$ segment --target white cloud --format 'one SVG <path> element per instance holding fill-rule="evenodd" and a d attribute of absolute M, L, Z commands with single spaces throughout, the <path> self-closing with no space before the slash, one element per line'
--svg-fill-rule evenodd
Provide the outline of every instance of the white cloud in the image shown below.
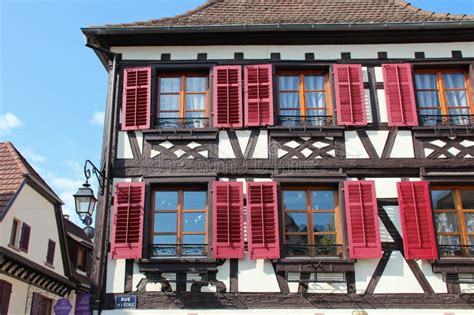
<path fill-rule="evenodd" d="M 105 118 L 105 113 L 103 112 L 98 111 L 94 111 L 94 114 L 90 122 L 95 125 L 101 127 L 103 127 L 104 122 Z"/>
<path fill-rule="evenodd" d="M 23 123 L 20 119 L 18 119 L 12 112 L 8 112 L 0 116 L 0 134 L 9 134 L 12 130 L 12 129 L 20 127 Z"/>
<path fill-rule="evenodd" d="M 30 163 L 33 162 L 42 162 L 46 161 L 46 157 L 43 156 L 39 154 L 35 153 L 31 147 L 27 147 L 20 150 L 20 151 Z"/>

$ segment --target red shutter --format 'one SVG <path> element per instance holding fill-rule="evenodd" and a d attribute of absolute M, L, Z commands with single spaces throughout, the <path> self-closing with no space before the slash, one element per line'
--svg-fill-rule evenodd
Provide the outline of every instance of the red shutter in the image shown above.
<path fill-rule="evenodd" d="M 241 70 L 241 66 L 215 66 L 214 69 L 213 99 L 214 105 L 214 127 L 219 127 L 238 128 L 243 126 L 242 115 L 242 103 Z"/>
<path fill-rule="evenodd" d="M 418 124 L 416 105 L 411 68 L 411 64 L 382 64 L 384 81 L 384 85 L 387 107 L 389 126 L 417 126 Z"/>
<path fill-rule="evenodd" d="M 54 261 L 55 247 L 56 243 L 54 241 L 50 240 L 48 242 L 47 255 L 46 260 L 49 264 L 53 265 Z"/>
<path fill-rule="evenodd" d="M 354 259 L 377 258 L 382 258 L 379 222 L 378 217 L 378 209 L 375 188 L 375 183 L 372 181 L 344 181 L 345 204 L 349 243 L 350 257 Z"/>
<path fill-rule="evenodd" d="M 8 315 L 8 312 L 10 299 L 12 288 L 12 284 L 3 280 L 0 280 L 0 315 Z"/>
<path fill-rule="evenodd" d="M 151 67 L 144 67 L 142 68 L 129 68 L 124 70 L 123 94 L 122 111 L 122 130 L 131 130 L 150 129 L 150 114 L 151 92 Z"/>
<path fill-rule="evenodd" d="M 244 258 L 244 244 L 243 211 L 243 184 L 239 182 L 216 182 L 213 183 L 213 229 L 212 252 L 214 258 L 232 258 L 239 259 Z"/>
<path fill-rule="evenodd" d="M 363 126 L 367 125 L 367 119 L 365 99 L 364 89 L 362 75 L 362 66 L 358 64 L 348 65 L 338 64 L 333 66 L 335 86 L 337 112 L 338 124 L 340 125 L 353 126 Z"/>
<path fill-rule="evenodd" d="M 25 252 L 28 252 L 31 229 L 31 228 L 28 224 L 24 223 L 23 222 L 22 229 L 22 230 L 20 242 L 20 249 Z"/>
<path fill-rule="evenodd" d="M 145 184 L 141 182 L 135 182 L 131 183 L 120 183 L 116 185 L 114 204 L 113 222 L 111 238 L 111 257 L 114 259 L 138 259 L 142 257 L 142 245 L 144 208 Z"/>
<path fill-rule="evenodd" d="M 403 232 L 404 250 L 404 255 L 406 259 L 414 260 L 415 259 L 438 259 L 437 247 L 434 229 L 429 188 L 428 182 L 424 181 L 419 182 L 401 182 L 397 183 L 398 195 L 400 209 L 401 223 Z"/>
<path fill-rule="evenodd" d="M 278 259 L 280 255 L 279 228 L 278 221 L 277 191 L 275 182 L 264 182 L 260 183 L 247 183 L 247 224 L 248 246 L 249 259 Z"/>
<path fill-rule="evenodd" d="M 244 79 L 245 77 L 245 122 L 246 126 L 270 126 L 274 124 L 273 99 L 273 86 L 272 65 L 269 64 L 265 65 L 257 65 L 245 66 Z"/>

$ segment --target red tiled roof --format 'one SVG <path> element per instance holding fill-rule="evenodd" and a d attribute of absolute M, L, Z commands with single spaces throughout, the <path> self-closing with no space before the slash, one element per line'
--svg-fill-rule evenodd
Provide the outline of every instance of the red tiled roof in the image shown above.
<path fill-rule="evenodd" d="M 9 205 L 18 190 L 27 176 L 37 182 L 54 197 L 59 200 L 59 199 L 48 185 L 26 160 L 13 145 L 11 142 L 0 143 L 0 219 L 5 210 Z"/>
<path fill-rule="evenodd" d="M 474 21 L 474 15 L 454 15 L 447 13 L 437 13 L 419 9 L 402 0 L 209 0 L 204 4 L 183 14 L 173 17 L 139 22 L 110 25 L 104 26 L 109 28 L 122 27 L 149 27 L 212 26 L 258 25 L 283 24 L 344 24 L 397 23 L 440 22 L 467 21 Z"/>
<path fill-rule="evenodd" d="M 68 234 L 75 236 L 80 239 L 84 242 L 89 244 L 92 245 L 92 243 L 82 228 L 75 224 L 71 221 L 69 219 L 63 218 L 64 225 L 65 231 Z"/>

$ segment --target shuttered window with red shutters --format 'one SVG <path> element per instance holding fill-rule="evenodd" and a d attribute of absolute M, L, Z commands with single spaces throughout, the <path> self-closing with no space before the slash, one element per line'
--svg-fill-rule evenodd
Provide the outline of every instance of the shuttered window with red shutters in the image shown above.
<path fill-rule="evenodd" d="M 243 126 L 242 111 L 242 83 L 241 66 L 215 66 L 213 71 L 214 73 L 213 93 L 214 111 L 214 127 L 218 127 L 239 128 Z"/>
<path fill-rule="evenodd" d="M 257 65 L 245 66 L 244 77 L 245 81 L 245 122 L 246 126 L 270 126 L 274 124 L 273 99 L 273 86 L 272 65 L 269 64 L 265 65 Z"/>
<path fill-rule="evenodd" d="M 277 197 L 276 182 L 261 182 L 259 183 L 247 183 L 247 224 L 248 246 L 249 259 L 278 259 L 280 255 L 279 227 L 278 222 Z"/>
<path fill-rule="evenodd" d="M 122 130 L 135 130 L 150 129 L 150 114 L 151 92 L 151 67 L 143 67 L 141 68 L 129 68 L 124 70 L 123 94 L 122 109 Z"/>
<path fill-rule="evenodd" d="M 244 220 L 243 215 L 243 184 L 239 182 L 219 182 L 215 181 L 213 184 L 213 240 L 212 248 L 213 258 L 230 258 L 240 259 L 244 257 L 244 229 L 243 225 Z"/>
<path fill-rule="evenodd" d="M 8 315 L 9 306 L 11 293 L 12 289 L 12 284 L 6 281 L 2 280 L 0 280 L 0 315 Z"/>
<path fill-rule="evenodd" d="M 132 183 L 120 183 L 116 185 L 114 204 L 113 222 L 111 236 L 111 257 L 114 259 L 138 259 L 142 257 L 143 220 L 144 214 L 144 206 L 145 184 L 141 182 L 134 182 Z"/>
<path fill-rule="evenodd" d="M 418 124 L 417 114 L 414 90 L 412 72 L 410 64 L 384 64 L 382 66 L 384 81 L 384 85 L 387 108 L 389 126 L 417 126 Z"/>
<path fill-rule="evenodd" d="M 345 206 L 348 230 L 350 257 L 354 259 L 374 258 L 378 258 L 382 257 L 379 222 L 378 217 L 378 209 L 375 188 L 375 183 L 372 181 L 344 181 Z"/>
<path fill-rule="evenodd" d="M 405 259 L 415 260 L 416 259 L 437 259 L 438 255 L 434 229 L 429 188 L 429 183 L 426 181 L 418 182 L 401 182 L 397 183 L 398 197 L 400 209 L 401 224 L 403 232 L 404 252 Z"/>
<path fill-rule="evenodd" d="M 23 222 L 19 249 L 25 252 L 28 252 L 31 229 L 31 228 L 28 224 L 24 223 Z"/>
<path fill-rule="evenodd" d="M 367 125 L 367 119 L 365 99 L 364 89 L 362 75 L 362 66 L 358 64 L 344 65 L 346 64 L 338 64 L 333 66 L 335 87 L 336 99 L 337 117 L 339 125 L 354 126 L 363 126 Z"/>

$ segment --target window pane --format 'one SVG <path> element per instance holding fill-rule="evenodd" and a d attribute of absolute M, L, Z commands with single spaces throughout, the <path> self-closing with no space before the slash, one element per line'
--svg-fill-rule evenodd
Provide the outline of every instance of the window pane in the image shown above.
<path fill-rule="evenodd" d="M 307 214 L 305 213 L 285 213 L 285 231 L 288 232 L 307 232 L 308 228 L 307 223 Z"/>
<path fill-rule="evenodd" d="M 189 110 L 205 110 L 206 108 L 206 96 L 203 94 L 193 94 L 189 95 L 190 94 L 186 95 L 186 109 Z"/>
<path fill-rule="evenodd" d="M 415 77 L 416 88 L 419 89 L 437 89 L 437 84 L 436 75 L 434 74 L 416 74 Z"/>
<path fill-rule="evenodd" d="M 467 96 L 466 91 L 447 91 L 446 94 L 447 105 L 450 106 L 458 107 L 463 106 L 468 106 Z"/>
<path fill-rule="evenodd" d="M 306 92 L 305 94 L 306 102 L 306 106 L 309 108 L 313 108 L 318 107 L 316 108 L 326 107 L 326 100 L 325 93 L 321 92 Z"/>
<path fill-rule="evenodd" d="M 464 80 L 465 80 L 464 74 L 463 74 L 457 73 L 459 74 L 443 74 L 443 79 L 445 88 L 449 89 L 456 88 L 465 88 L 465 84 Z"/>
<path fill-rule="evenodd" d="M 453 192 L 450 190 L 433 190 L 431 193 L 432 201 L 434 209 L 439 210 L 451 209 L 455 209 L 455 205 L 454 201 Z"/>
<path fill-rule="evenodd" d="M 438 245 L 442 245 L 440 246 L 447 245 L 456 246 L 460 245 L 460 240 L 459 236 L 452 236 L 442 235 L 438 235 L 437 237 L 438 241 Z"/>
<path fill-rule="evenodd" d="M 335 226 L 335 214 L 333 213 L 313 213 L 313 231 L 316 232 L 334 232 L 336 231 Z"/>
<path fill-rule="evenodd" d="M 206 246 L 205 235 L 184 235 L 183 238 L 182 255 L 185 256 L 202 256 L 206 255 Z"/>
<path fill-rule="evenodd" d="M 206 215 L 203 211 L 202 213 L 183 213 L 183 220 L 182 224 L 183 232 L 205 232 Z"/>
<path fill-rule="evenodd" d="M 334 201 L 334 191 L 313 191 L 311 192 L 312 204 L 312 209 L 315 210 L 331 210 L 335 208 Z"/>
<path fill-rule="evenodd" d="M 207 86 L 207 79 L 204 77 L 188 77 L 186 80 L 186 92 L 206 92 Z"/>
<path fill-rule="evenodd" d="M 305 90 L 324 90 L 325 88 L 325 80 L 324 76 L 305 76 Z"/>
<path fill-rule="evenodd" d="M 307 245 L 308 243 L 308 239 L 306 235 L 286 235 L 285 244 L 285 251 L 287 256 L 308 256 L 309 252 L 309 248 Z"/>
<path fill-rule="evenodd" d="M 474 209 L 474 190 L 461 190 L 461 194 L 462 206 L 464 209 Z"/>
<path fill-rule="evenodd" d="M 280 91 L 297 91 L 299 88 L 299 78 L 296 76 L 279 76 L 279 87 Z"/>
<path fill-rule="evenodd" d="M 440 102 L 439 101 L 439 97 L 438 92 L 426 91 L 421 91 L 417 92 L 418 103 L 418 107 L 422 108 L 423 107 L 439 107 Z"/>
<path fill-rule="evenodd" d="M 307 206 L 306 205 L 306 192 L 304 191 L 285 191 L 283 192 L 284 202 L 284 209 L 287 210 L 306 210 Z"/>
<path fill-rule="evenodd" d="M 154 232 L 176 232 L 177 228 L 177 213 L 156 213 L 154 219 Z"/>
<path fill-rule="evenodd" d="M 160 104 L 159 106 L 160 110 L 179 110 L 180 100 L 180 96 L 178 95 L 161 95 L 160 98 Z"/>
<path fill-rule="evenodd" d="M 180 92 L 181 86 L 181 81 L 179 77 L 177 78 L 161 78 L 160 81 L 160 92 L 165 93 Z"/>
<path fill-rule="evenodd" d="M 176 191 L 157 191 L 154 196 L 155 200 L 155 210 L 177 210 L 178 192 Z"/>
<path fill-rule="evenodd" d="M 205 209 L 206 207 L 206 199 L 207 195 L 206 191 L 185 191 L 184 194 L 184 202 L 183 209 L 186 210 L 194 210 Z"/>
<path fill-rule="evenodd" d="M 299 110 L 300 104 L 299 94 L 296 92 L 294 93 L 280 93 L 280 107 L 281 109 L 290 108 L 298 108 Z"/>
<path fill-rule="evenodd" d="M 336 235 L 315 235 L 315 244 L 318 245 L 335 245 L 337 244 Z"/>
<path fill-rule="evenodd" d="M 290 122 L 299 122 L 300 120 L 300 111 L 298 110 L 280 110 L 280 115 L 283 116 L 295 116 L 295 119 L 291 120 L 285 119 L 285 121 Z"/>
<path fill-rule="evenodd" d="M 177 254 L 177 247 L 176 249 L 177 240 L 175 235 L 155 235 L 153 239 L 153 253 L 151 253 L 155 256 L 176 256 Z"/>
<path fill-rule="evenodd" d="M 325 121 L 324 119 L 326 118 L 322 117 L 317 117 L 320 116 L 327 116 L 326 108 L 322 110 L 307 110 L 307 116 L 309 116 L 310 117 L 310 121 L 320 122 L 324 122 Z M 315 117 L 314 118 L 312 121 L 311 118 L 311 117 Z"/>
<path fill-rule="evenodd" d="M 170 122 L 176 123 L 176 119 L 174 118 L 179 118 L 179 112 L 177 111 L 175 112 L 160 112 L 159 114 L 159 118 L 162 119 L 170 118 Z"/>
<path fill-rule="evenodd" d="M 458 225 L 457 214 L 455 213 L 436 213 L 435 216 L 435 220 L 436 228 L 437 232 L 458 232 Z"/>
<path fill-rule="evenodd" d="M 474 236 L 469 236 L 468 238 L 468 242 L 470 246 L 474 246 Z"/>
<path fill-rule="evenodd" d="M 467 232 L 472 233 L 470 232 L 474 232 L 474 213 L 466 213 L 464 214 L 465 218 L 465 224 Z"/>

